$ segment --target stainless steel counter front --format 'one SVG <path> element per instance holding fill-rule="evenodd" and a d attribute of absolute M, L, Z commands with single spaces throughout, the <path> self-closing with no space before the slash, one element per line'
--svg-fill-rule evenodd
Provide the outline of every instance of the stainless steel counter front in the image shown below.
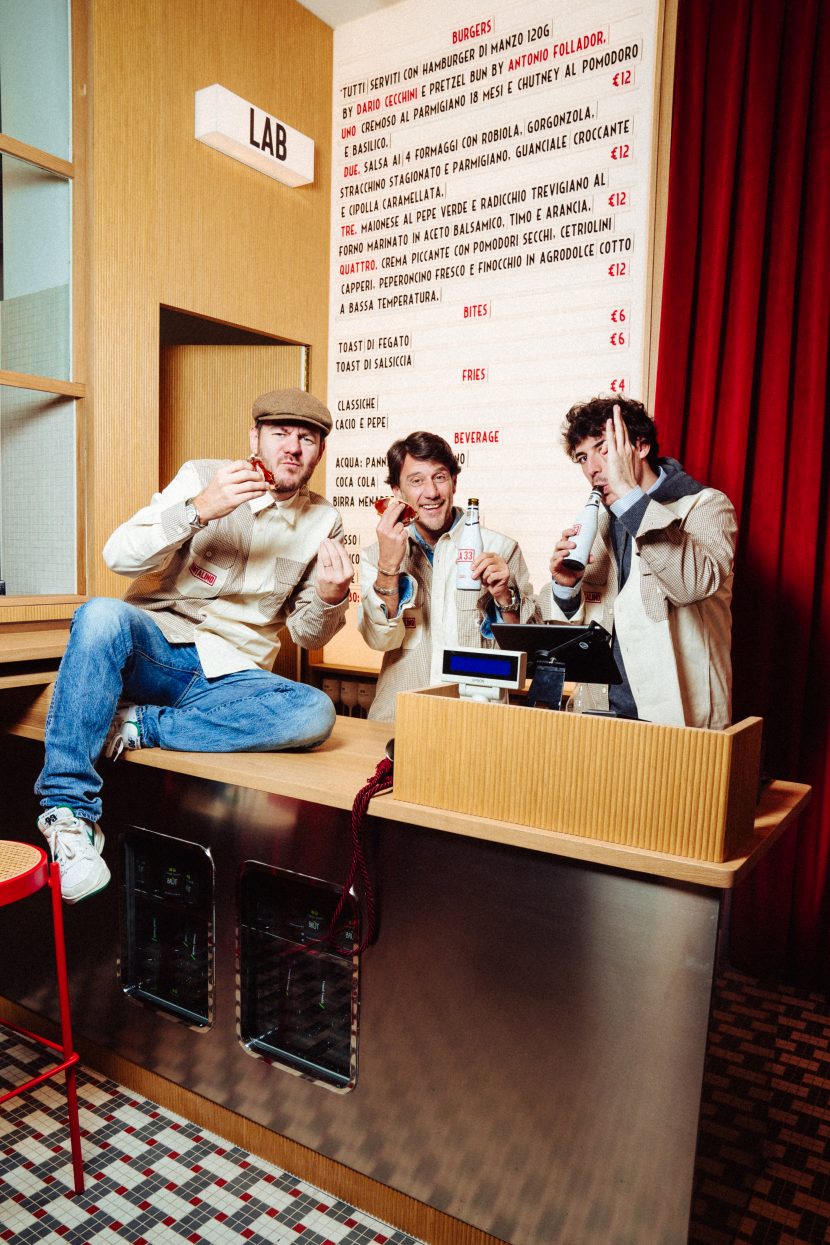
<path fill-rule="evenodd" d="M 515 1245 L 686 1242 L 701 1086 L 722 899 L 729 883 L 707 885 L 564 856 L 450 827 L 415 824 L 397 807 L 395 820 L 375 814 L 367 826 L 367 852 L 381 913 L 377 943 L 360 957 L 356 1085 L 339 1093 L 253 1056 L 239 1042 L 238 886 L 241 868 L 252 861 L 340 885 L 350 858 L 348 811 L 309 799 L 166 770 L 147 753 L 143 763 L 106 766 L 106 855 L 115 877 L 107 891 L 66 913 L 75 1028 L 126 1058 L 348 1166 Z M 195 1030 L 126 995 L 119 972 L 124 925 L 119 835 L 144 832 L 198 845 L 208 853 L 215 872 L 210 1025 Z M 33 979 L 24 949 L 36 933 L 40 913 L 32 904 L 30 931 L 0 925 L 0 937 L 21 950 L 0 969 L 0 993 L 46 1016 L 55 1014 L 49 987 Z M 31 786 L 42 749 L 26 740 L 4 739 L 4 765 L 15 777 L 11 814 L 19 827 L 31 825 Z M 242 773 L 251 758 L 224 758 Z M 385 796 L 372 805 L 380 814 L 394 804 Z M 187 757 L 196 767 L 216 760 Z"/>

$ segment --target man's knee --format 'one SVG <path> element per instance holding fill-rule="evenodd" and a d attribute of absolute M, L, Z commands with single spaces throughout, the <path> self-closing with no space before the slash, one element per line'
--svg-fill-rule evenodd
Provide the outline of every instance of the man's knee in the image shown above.
<path fill-rule="evenodd" d="M 305 746 L 312 746 L 317 743 L 321 743 L 330 736 L 336 721 L 336 712 L 330 697 L 319 689 L 301 683 L 301 685 L 307 697 L 306 707 L 307 721 Z"/>
<path fill-rule="evenodd" d="M 127 620 L 133 608 L 117 598 L 93 598 L 78 608 L 73 617 L 71 628 L 72 643 L 77 643 L 84 640 L 95 642 L 105 641 L 119 632 Z"/>
<path fill-rule="evenodd" d="M 292 687 L 292 694 L 290 739 L 285 740 L 285 721 L 283 716 L 286 706 L 281 707 L 281 732 L 284 741 L 277 746 L 281 748 L 310 748 L 322 743 L 330 736 L 337 718 L 332 700 L 319 689 L 302 683 L 295 683 Z"/>

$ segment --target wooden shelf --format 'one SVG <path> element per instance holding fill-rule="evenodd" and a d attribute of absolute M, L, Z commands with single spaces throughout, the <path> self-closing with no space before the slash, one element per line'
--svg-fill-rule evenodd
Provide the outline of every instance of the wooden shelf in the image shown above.
<path fill-rule="evenodd" d="M 0 628 L 0 664 L 28 662 L 52 658 L 60 659 L 64 653 L 69 633 L 68 628 L 56 628 L 42 629 L 22 628 Z"/>
<path fill-rule="evenodd" d="M 46 629 L 2 628 L 0 632 L 0 690 L 24 687 L 41 687 L 53 682 L 68 639 L 68 629 L 50 628 Z"/>

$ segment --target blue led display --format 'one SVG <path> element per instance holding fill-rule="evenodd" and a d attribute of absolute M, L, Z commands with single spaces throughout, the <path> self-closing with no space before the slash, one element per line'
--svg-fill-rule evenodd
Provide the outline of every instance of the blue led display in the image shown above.
<path fill-rule="evenodd" d="M 474 654 L 456 653 L 452 652 L 445 655 L 445 673 L 456 675 L 464 674 L 484 677 L 508 679 L 515 677 L 515 660 L 510 658 L 502 657 L 488 653 Z"/>

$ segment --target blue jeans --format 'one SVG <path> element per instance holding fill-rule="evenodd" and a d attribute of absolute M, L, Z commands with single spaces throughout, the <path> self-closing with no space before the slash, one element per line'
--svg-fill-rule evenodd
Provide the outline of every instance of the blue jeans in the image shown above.
<path fill-rule="evenodd" d="M 323 691 L 256 668 L 211 679 L 205 676 L 194 644 L 170 644 L 148 612 L 116 599 L 94 598 L 76 611 L 47 717 L 45 765 L 34 787 L 44 808 L 67 804 L 81 818 L 94 823 L 100 819 L 102 781 L 95 768 L 120 699 L 136 705 L 143 746 L 198 752 L 272 751 L 316 746 L 328 737 L 336 720 L 333 704 Z"/>

